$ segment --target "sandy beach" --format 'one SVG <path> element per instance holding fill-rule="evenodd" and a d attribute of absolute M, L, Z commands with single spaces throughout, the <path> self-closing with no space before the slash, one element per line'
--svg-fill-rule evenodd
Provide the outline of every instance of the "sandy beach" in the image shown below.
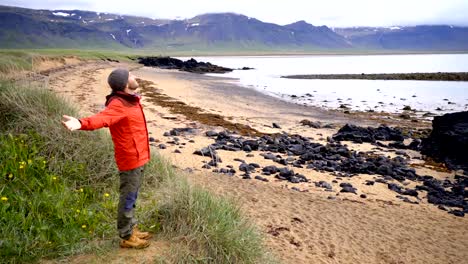
<path fill-rule="evenodd" d="M 260 150 L 251 152 L 218 150 L 222 169 L 231 167 L 238 172 L 230 176 L 202 168 L 211 158 L 192 154 L 214 143 L 214 138 L 206 136 L 207 131 L 226 131 L 225 125 L 243 132 L 247 126 L 258 134 L 298 134 L 314 142 L 326 145 L 327 139 L 346 123 L 362 126 L 376 126 L 383 124 L 427 128 L 431 124 L 426 122 L 414 123 L 391 116 L 374 113 L 349 114 L 286 102 L 250 89 L 237 86 L 225 78 L 176 71 L 151 68 L 135 64 L 109 62 L 70 60 L 70 63 L 43 62 L 35 68 L 52 90 L 66 97 L 80 108 L 82 116 L 96 113 L 104 108 L 105 97 L 110 91 L 107 84 L 107 77 L 114 67 L 128 67 L 140 80 L 141 92 L 151 140 L 152 151 L 157 152 L 188 176 L 190 180 L 220 195 L 228 196 L 239 202 L 243 211 L 259 227 L 266 237 L 266 246 L 284 263 L 462 263 L 468 259 L 468 218 L 454 216 L 428 203 L 424 195 L 409 198 L 419 204 L 404 203 L 384 184 L 367 185 L 365 181 L 375 181 L 376 176 L 363 174 L 339 180 L 333 173 L 295 167 L 294 171 L 305 176 L 309 182 L 293 183 L 269 176 L 269 182 L 253 179 L 261 174 L 258 170 L 252 174 L 252 179 L 243 179 L 239 170 L 240 160 L 265 166 L 278 164 L 260 155 Z M 411 163 L 419 175 L 429 175 L 441 180 L 454 178 L 455 172 L 443 172 L 435 170 L 420 159 L 421 155 L 418 151 L 405 150 Z M 398 156 L 395 150 L 378 148 L 368 143 L 341 142 L 354 151 L 373 151 L 373 154 L 392 157 Z M 339 185 L 344 182 L 352 184 L 357 190 L 356 194 L 339 192 Z M 311 128 L 300 123 L 304 119 L 330 125 L 325 128 Z M 326 191 L 313 183 L 323 180 L 331 184 L 333 191 Z M 176 136 L 165 136 L 171 129 L 191 129 Z M 412 181 L 404 181 L 405 188 L 414 188 L 417 183 Z M 219 118 L 219 122 L 214 122 L 209 117 Z"/>

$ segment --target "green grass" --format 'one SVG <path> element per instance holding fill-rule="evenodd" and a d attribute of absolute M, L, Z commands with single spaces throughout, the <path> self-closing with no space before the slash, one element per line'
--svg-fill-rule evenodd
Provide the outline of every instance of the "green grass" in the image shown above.
<path fill-rule="evenodd" d="M 32 61 L 33 57 L 30 53 L 23 51 L 4 51 L 0 50 L 0 74 L 2 74 L 24 70 L 32 70 Z"/>
<path fill-rule="evenodd" d="M 157 217 L 161 236 L 176 243 L 175 247 L 171 248 L 170 254 L 156 260 L 161 263 L 275 263 L 274 259 L 265 251 L 262 241 L 262 236 L 255 227 L 242 215 L 238 206 L 232 199 L 214 196 L 214 195 L 198 186 L 191 186 L 183 175 L 178 174 L 172 169 L 171 164 L 161 159 L 157 159 L 152 164 L 152 169 L 164 175 L 157 192 L 160 201 L 158 207 L 146 213 Z M 145 225 L 156 224 L 150 222 Z"/>
<path fill-rule="evenodd" d="M 9 135 L 0 135 L 0 145 L 2 149 L 0 156 L 1 167 L 0 192 L 1 200 L 0 211 L 1 219 L 0 224 L 2 232 L 0 258 L 12 262 L 34 261 L 39 257 L 56 257 L 80 250 L 79 247 L 84 247 L 83 242 L 95 237 L 109 235 L 113 206 L 110 194 L 99 188 L 84 185 L 70 179 L 77 178 L 86 173 L 85 165 L 63 162 L 63 172 L 68 174 L 57 174 L 53 172 L 49 163 L 50 158 L 40 154 L 45 146 L 39 135 L 31 132 L 29 134 Z"/>
<path fill-rule="evenodd" d="M 85 50 L 63 49 L 21 49 L 17 50 L 9 49 L 0 49 L 0 74 L 16 73 L 22 71 L 29 71 L 34 70 L 33 64 L 45 58 L 56 59 L 61 59 L 65 56 L 75 56 L 82 59 L 97 60 L 115 60 L 127 62 L 138 56 L 138 55 L 131 52 L 125 53 L 101 50 Z"/>
<path fill-rule="evenodd" d="M 117 195 L 111 183 L 116 171 L 112 155 L 112 146 L 104 133 L 88 133 L 72 134 L 61 127 L 59 118 L 63 112 L 77 113 L 65 101 L 43 88 L 23 88 L 8 82 L 0 82 L 0 140 L 1 144 L 0 165 L 1 178 L 0 196 L 8 198 L 1 205 L 0 228 L 2 232 L 2 246 L 0 252 L 0 259 L 15 263 L 36 260 L 43 257 L 52 258 L 89 251 L 88 242 L 93 239 L 113 236 L 114 209 Z"/>
<path fill-rule="evenodd" d="M 79 131 L 69 132 L 60 125 L 61 114 L 78 116 L 78 112 L 67 101 L 42 87 L 24 87 L 11 82 L 1 81 L 0 86 L 0 229 L 2 233 L 0 240 L 0 260 L 9 263 L 33 262 L 43 259 L 66 259 L 78 254 L 89 253 L 99 255 L 111 252 L 117 247 L 115 224 L 118 182 L 117 170 L 114 162 L 112 143 L 106 131 L 88 132 Z M 264 249 L 261 235 L 253 225 L 242 216 L 238 207 L 232 200 L 214 195 L 198 187 L 191 186 L 183 174 L 173 169 L 172 165 L 154 153 L 147 167 L 137 214 L 143 228 L 157 233 L 157 238 L 169 241 L 171 245 L 170 251 L 162 257 L 155 257 L 155 262 L 166 263 L 265 263 L 274 262 Z"/>

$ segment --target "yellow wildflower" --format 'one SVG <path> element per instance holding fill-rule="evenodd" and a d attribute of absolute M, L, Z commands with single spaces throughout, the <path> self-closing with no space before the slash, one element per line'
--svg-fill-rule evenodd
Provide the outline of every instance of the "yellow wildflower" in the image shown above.
<path fill-rule="evenodd" d="M 52 180 L 56 180 L 58 178 L 54 176 L 53 175 Z"/>
<path fill-rule="evenodd" d="M 79 190 L 80 192 L 84 192 L 83 188 L 80 188 Z"/>
<path fill-rule="evenodd" d="M 30 164 L 32 164 L 32 160 L 28 159 L 27 163 Z"/>
<path fill-rule="evenodd" d="M 9 179 L 13 178 L 13 174 L 10 173 L 8 176 Z"/>
<path fill-rule="evenodd" d="M 104 195 L 105 197 L 109 197 L 110 196 L 109 193 L 105 193 Z"/>
<path fill-rule="evenodd" d="M 82 225 L 82 228 L 85 229 L 86 229 L 87 226 L 86 225 Z"/>
<path fill-rule="evenodd" d="M 80 210 L 78 209 L 75 211 L 78 213 L 80 213 Z"/>
<path fill-rule="evenodd" d="M 8 201 L 8 198 L 6 197 L 1 197 L 1 200 L 4 201 Z"/>
<path fill-rule="evenodd" d="M 24 167 L 24 165 L 20 165 L 19 168 L 19 169 L 23 169 Z"/>

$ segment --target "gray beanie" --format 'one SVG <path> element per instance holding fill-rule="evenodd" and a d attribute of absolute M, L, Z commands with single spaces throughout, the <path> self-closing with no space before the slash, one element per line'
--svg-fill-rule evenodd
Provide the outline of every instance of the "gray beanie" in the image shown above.
<path fill-rule="evenodd" d="M 113 70 L 108 77 L 108 83 L 112 89 L 112 90 L 117 91 L 123 91 L 125 88 L 128 82 L 129 75 L 129 71 L 126 69 L 122 68 L 118 68 L 114 70 Z"/>

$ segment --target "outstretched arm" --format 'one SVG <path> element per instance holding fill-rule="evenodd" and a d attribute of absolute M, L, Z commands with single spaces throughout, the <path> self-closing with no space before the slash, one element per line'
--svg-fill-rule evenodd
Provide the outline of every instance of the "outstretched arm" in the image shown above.
<path fill-rule="evenodd" d="M 80 129 L 81 130 L 93 130 L 98 129 L 104 127 L 108 127 L 118 122 L 126 116 L 125 111 L 122 104 L 119 100 L 113 100 L 104 110 L 97 114 L 89 117 L 83 118 L 79 120 L 73 117 L 63 115 L 64 121 L 61 122 L 65 127 L 71 131 Z"/>

